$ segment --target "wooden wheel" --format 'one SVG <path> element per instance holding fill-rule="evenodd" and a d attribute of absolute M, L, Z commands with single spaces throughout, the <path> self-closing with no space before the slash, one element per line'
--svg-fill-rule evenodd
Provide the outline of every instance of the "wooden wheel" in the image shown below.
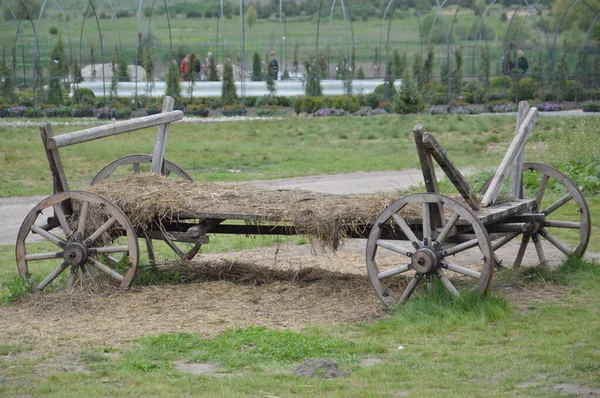
<path fill-rule="evenodd" d="M 144 170 L 149 170 L 149 166 L 151 165 L 153 156 L 152 154 L 134 154 L 116 160 L 104 167 L 94 178 L 90 184 L 93 185 L 110 177 L 125 176 L 132 172 L 139 173 Z M 190 175 L 178 165 L 164 158 L 163 173 L 161 174 L 168 176 L 172 174 L 176 176 L 192 182 L 194 181 Z"/>
<path fill-rule="evenodd" d="M 91 186 L 109 178 L 122 177 L 134 173 L 139 173 L 143 171 L 149 171 L 153 156 L 152 154 L 134 154 L 116 160 L 104 167 L 94 178 L 91 183 Z M 177 257 L 183 260 L 191 260 L 199 251 L 201 247 L 201 243 L 190 243 L 180 242 L 164 235 L 162 239 L 157 240 L 162 241 Z M 164 158 L 163 175 L 177 177 L 192 182 L 194 181 L 190 175 L 178 165 Z M 161 248 L 156 248 L 151 238 L 147 237 L 143 237 L 147 251 L 149 262 L 153 264 L 156 263 L 156 253 Z"/>
<path fill-rule="evenodd" d="M 39 291 L 44 290 L 50 283 L 63 281 L 63 271 L 70 269 L 66 284 L 69 289 L 73 287 L 80 272 L 84 277 L 91 277 L 93 273 L 99 273 L 107 276 L 121 288 L 130 288 L 136 273 L 138 264 L 138 246 L 135 232 L 129 220 L 121 210 L 107 199 L 97 194 L 81 191 L 68 191 L 53 195 L 43 200 L 31 210 L 23 222 L 17 236 L 16 255 L 18 270 L 23 279 L 29 281 L 33 289 Z M 116 254 L 124 254 L 119 262 L 112 257 Z"/>
<path fill-rule="evenodd" d="M 493 251 L 488 235 L 483 225 L 470 209 L 451 198 L 438 194 L 424 193 L 403 197 L 386 208 L 374 223 L 367 242 L 366 259 L 368 273 L 372 284 L 378 296 L 386 305 L 390 306 L 406 301 L 416 289 L 421 281 L 425 281 L 429 292 L 433 291 L 433 281 L 437 278 L 450 294 L 458 297 L 460 288 L 476 289 L 480 294 L 484 294 L 490 286 L 493 274 Z M 433 225 L 432 209 L 443 208 L 443 225 L 437 228 Z"/>
<path fill-rule="evenodd" d="M 558 263 L 562 262 L 567 255 L 583 256 L 587 248 L 591 233 L 591 218 L 587 203 L 581 192 L 570 178 L 562 172 L 550 166 L 538 163 L 531 163 L 525 162 L 523 166 L 523 181 L 522 198 L 535 198 L 536 202 L 533 212 L 542 214 L 543 218 L 528 230 L 522 233 L 514 233 L 504 238 L 503 244 L 521 235 L 521 242 L 513 266 L 520 266 L 531 241 L 540 262 L 544 266 L 553 259 Z M 492 179 L 489 179 L 482 188 L 482 193 L 486 191 Z M 541 241 L 548 241 L 552 246 L 543 246 Z"/>

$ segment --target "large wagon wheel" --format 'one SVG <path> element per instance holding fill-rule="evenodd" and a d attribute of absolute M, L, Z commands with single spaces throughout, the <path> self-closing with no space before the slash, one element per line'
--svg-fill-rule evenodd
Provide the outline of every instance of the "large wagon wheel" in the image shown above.
<path fill-rule="evenodd" d="M 67 286 L 70 290 L 74 285 L 80 271 L 84 276 L 89 277 L 95 272 L 106 275 L 121 288 L 130 288 L 136 273 L 138 264 L 138 246 L 135 232 L 129 220 L 119 208 L 107 199 L 97 194 L 81 191 L 68 191 L 53 195 L 43 200 L 32 209 L 23 221 L 17 237 L 16 250 L 17 265 L 21 277 L 31 283 L 34 290 L 41 291 L 54 281 L 63 280 L 60 276 L 66 269 L 70 268 Z M 119 261 L 113 259 L 114 254 L 124 254 L 123 260 Z"/>
<path fill-rule="evenodd" d="M 537 200 L 533 211 L 543 214 L 544 218 L 522 234 L 521 243 L 513 264 L 516 267 L 520 266 L 530 241 L 533 242 L 540 264 L 545 265 L 550 260 L 543 248 L 541 243 L 543 238 L 549 242 L 566 256 L 573 255 L 582 257 L 587 248 L 591 233 L 591 218 L 587 203 L 583 195 L 571 178 L 562 172 L 550 166 L 538 163 L 524 162 L 523 167 L 523 181 L 522 198 L 531 197 Z M 514 233 L 504 238 L 503 244 L 515 238 L 522 233 Z M 489 179 L 481 189 L 483 194 L 488 189 L 491 179 Z"/>
<path fill-rule="evenodd" d="M 134 154 L 117 159 L 106 166 L 95 176 L 91 183 L 92 186 L 106 179 L 127 175 L 131 173 L 139 173 L 143 171 L 148 171 L 152 162 L 153 154 Z M 180 259 L 187 260 L 192 260 L 199 251 L 201 247 L 201 243 L 189 243 L 179 242 L 168 236 L 164 236 L 162 240 Z M 177 177 L 191 182 L 195 181 L 188 173 L 175 163 L 168 160 L 164 159 L 162 175 Z M 151 238 L 144 236 L 143 238 L 145 242 L 150 263 L 156 263 L 155 249 Z"/>
<path fill-rule="evenodd" d="M 425 281 L 429 292 L 433 291 L 433 282 L 437 278 L 452 296 L 460 296 L 457 287 L 466 286 L 484 295 L 490 285 L 493 274 L 493 252 L 489 237 L 483 225 L 470 209 L 451 198 L 438 194 L 424 193 L 403 197 L 386 208 L 374 223 L 368 239 L 366 253 L 367 270 L 372 284 L 379 298 L 388 306 L 404 302 L 415 290 L 420 281 Z M 440 206 L 444 211 L 444 227 L 432 228 L 431 205 Z M 399 238 L 410 242 L 402 244 Z M 449 257 L 461 253 L 457 258 Z M 401 279 L 408 280 L 408 286 Z"/>
<path fill-rule="evenodd" d="M 132 172 L 139 173 L 143 170 L 149 170 L 149 166 L 152 162 L 153 154 L 134 154 L 117 159 L 106 166 L 95 176 L 91 183 L 93 185 L 101 181 L 111 177 L 127 175 Z M 163 169 L 163 174 L 167 176 L 172 174 L 192 182 L 194 181 L 190 175 L 178 165 L 164 158 Z"/>

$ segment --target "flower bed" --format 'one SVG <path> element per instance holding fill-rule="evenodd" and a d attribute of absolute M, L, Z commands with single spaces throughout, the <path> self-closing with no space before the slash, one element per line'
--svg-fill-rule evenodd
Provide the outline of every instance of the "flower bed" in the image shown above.
<path fill-rule="evenodd" d="M 563 110 L 563 104 L 557 103 L 546 102 L 542 102 L 535 105 L 534 105 L 538 110 L 539 111 L 546 112 L 550 112 L 559 111 Z"/>
<path fill-rule="evenodd" d="M 257 116 L 280 116 L 285 115 L 285 111 L 283 107 L 282 106 L 272 105 L 264 105 L 257 108 Z"/>
<path fill-rule="evenodd" d="M 222 112 L 221 110 L 223 116 L 242 116 L 246 114 L 248 110 L 244 107 L 240 105 L 227 105 L 222 108 Z"/>
<path fill-rule="evenodd" d="M 344 116 L 346 113 L 346 111 L 342 109 L 330 108 L 322 108 L 315 112 L 314 111 L 314 116 L 320 117 L 327 116 Z"/>
<path fill-rule="evenodd" d="M 360 110 L 355 113 L 356 116 L 369 116 L 386 114 L 388 113 L 385 109 L 381 108 L 377 107 L 379 108 L 371 109 L 366 109 Z"/>
<path fill-rule="evenodd" d="M 517 111 L 517 107 L 514 103 L 510 102 L 502 102 L 500 103 L 491 103 L 487 105 L 487 110 L 492 113 L 498 113 L 515 112 Z"/>
<path fill-rule="evenodd" d="M 194 116 L 207 117 L 209 114 L 209 109 L 203 104 L 189 104 L 185 106 L 184 110 L 184 114 L 188 116 Z"/>
<path fill-rule="evenodd" d="M 582 106 L 583 113 L 584 112 L 600 112 L 600 102 L 590 101 L 592 102 L 585 102 Z"/>

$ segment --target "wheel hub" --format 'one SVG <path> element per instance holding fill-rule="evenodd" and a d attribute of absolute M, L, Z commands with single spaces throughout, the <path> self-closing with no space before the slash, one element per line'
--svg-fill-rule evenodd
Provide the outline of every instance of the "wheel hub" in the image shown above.
<path fill-rule="evenodd" d="M 411 265 L 417 272 L 422 273 L 429 273 L 435 271 L 438 267 L 440 263 L 439 258 L 436 252 L 430 248 L 425 247 L 419 249 L 415 252 L 411 258 Z"/>
<path fill-rule="evenodd" d="M 83 264 L 86 262 L 88 255 L 86 247 L 82 244 L 78 242 L 70 242 L 64 250 L 63 257 L 66 263 L 70 265 L 76 265 L 78 266 Z"/>

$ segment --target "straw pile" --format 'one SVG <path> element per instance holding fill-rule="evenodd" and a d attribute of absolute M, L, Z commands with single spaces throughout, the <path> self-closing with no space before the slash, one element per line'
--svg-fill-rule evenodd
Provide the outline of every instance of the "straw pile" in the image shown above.
<path fill-rule="evenodd" d="M 136 228 L 147 230 L 166 218 L 178 219 L 184 214 L 206 215 L 211 214 L 214 218 L 239 219 L 257 223 L 268 221 L 281 225 L 289 225 L 295 227 L 298 233 L 314 238 L 325 246 L 336 249 L 345 235 L 348 228 L 352 229 L 373 221 L 390 204 L 400 197 L 393 194 L 347 195 L 332 195 L 299 190 L 272 190 L 245 185 L 233 185 L 227 186 L 210 183 L 194 183 L 162 176 L 141 173 L 122 179 L 106 180 L 88 189 L 106 197 L 122 209 Z M 212 218 L 206 216 L 197 218 Z"/>

